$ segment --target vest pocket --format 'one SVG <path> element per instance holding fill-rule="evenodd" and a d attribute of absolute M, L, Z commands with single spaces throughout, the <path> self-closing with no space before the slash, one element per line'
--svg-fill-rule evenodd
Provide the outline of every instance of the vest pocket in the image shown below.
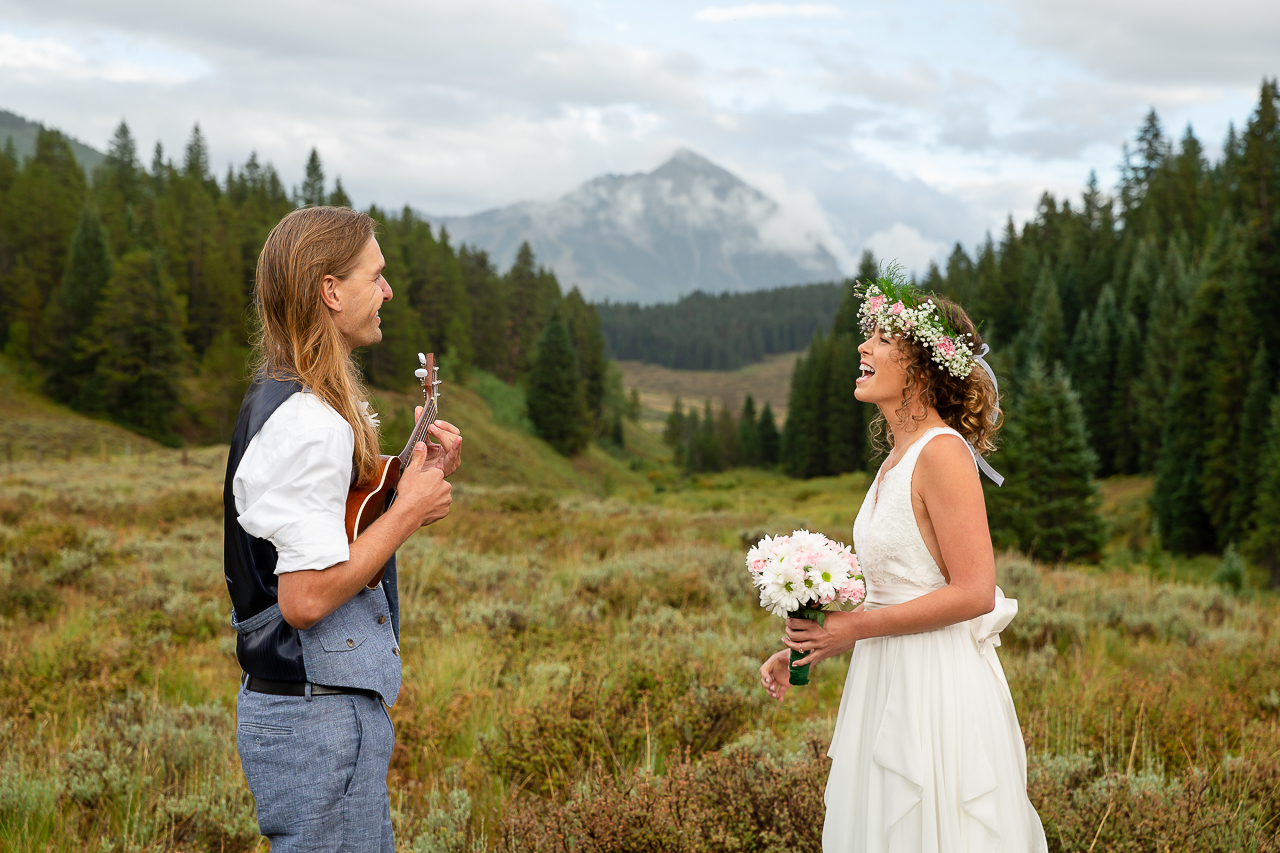
<path fill-rule="evenodd" d="M 367 631 L 361 628 L 346 610 L 345 606 L 327 617 L 311 630 L 325 652 L 345 652 L 354 650 L 363 643 L 367 635 Z"/>

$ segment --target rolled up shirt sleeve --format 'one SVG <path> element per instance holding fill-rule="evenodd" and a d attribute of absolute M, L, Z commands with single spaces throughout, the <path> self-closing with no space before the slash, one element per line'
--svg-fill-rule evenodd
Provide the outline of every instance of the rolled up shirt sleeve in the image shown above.
<path fill-rule="evenodd" d="M 345 420 L 304 391 L 278 409 L 251 442 L 238 467 L 233 484 L 240 525 L 249 535 L 270 541 L 277 550 L 276 574 L 305 570 L 320 570 L 348 560 L 350 555 L 345 529 L 345 504 L 350 484 L 354 437 Z"/>

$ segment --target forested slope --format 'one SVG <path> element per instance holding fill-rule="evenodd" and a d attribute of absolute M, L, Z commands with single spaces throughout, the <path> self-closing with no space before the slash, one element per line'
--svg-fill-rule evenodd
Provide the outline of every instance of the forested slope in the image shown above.
<path fill-rule="evenodd" d="M 1234 542 L 1280 580 L 1280 399 L 1275 392 L 1280 368 L 1280 126 L 1277 84 L 1265 80 L 1258 104 L 1242 131 L 1230 129 L 1221 158 L 1211 162 L 1190 128 L 1174 141 L 1152 111 L 1125 153 L 1122 181 L 1111 197 L 1092 179 L 1078 203 L 1043 195 L 1035 218 L 1018 229 L 1010 219 L 998 241 L 989 238 L 972 256 L 957 244 L 944 269 L 930 268 L 922 286 L 957 299 L 980 322 L 1003 382 L 1011 428 L 1023 411 L 1049 411 L 1027 399 L 1034 388 L 1075 402 L 1054 404 L 1068 416 L 1081 419 L 1097 475 L 1146 474 L 1156 477 L 1154 507 L 1160 544 L 1179 553 L 1221 549 Z M 813 476 L 863 468 L 872 460 L 858 406 L 849 406 L 857 370 L 856 301 L 851 297 L 841 309 L 831 335 L 816 342 L 796 369 L 783 452 L 784 465 L 796 476 Z M 1047 444 L 996 455 L 993 461 L 1020 465 L 1063 448 Z M 1007 441 L 1041 439 L 1043 431 L 1011 429 Z"/>
<path fill-rule="evenodd" d="M 119 125 L 104 162 L 87 181 L 64 135 L 41 127 L 32 157 L 20 160 L 12 144 L 0 151 L 0 343 L 27 386 L 82 411 L 105 416 L 164 443 L 226 441 L 244 389 L 252 285 L 257 254 L 274 223 L 298 205 L 351 203 L 338 179 L 330 190 L 314 149 L 301 187 L 290 192 L 272 167 L 253 156 L 220 179 L 211 174 L 205 140 L 197 125 L 177 165 L 156 144 L 149 169 L 142 166 L 128 125 Z M 375 206 L 368 211 L 380 224 L 379 236 L 395 296 L 382 310 L 383 343 L 361 354 L 368 380 L 376 387 L 397 388 L 412 383 L 417 351 L 436 351 L 450 375 L 459 376 L 475 366 L 512 383 L 523 381 L 532 369 L 541 336 L 554 316 L 563 319 L 573 346 L 572 373 L 559 377 L 587 422 L 587 433 L 601 430 L 606 388 L 606 364 L 597 315 L 576 290 L 564 295 L 554 275 L 539 266 L 526 245 L 506 273 L 497 271 L 485 253 L 457 246 L 406 207 L 395 214 Z"/>
<path fill-rule="evenodd" d="M 656 364 L 684 370 L 732 370 L 762 360 L 766 355 L 803 350 L 817 332 L 826 332 L 842 297 L 842 286 L 836 282 L 785 287 L 748 293 L 710 295 L 696 291 L 672 304 L 642 306 L 632 303 L 604 303 L 596 305 L 609 354 L 612 358 Z"/>

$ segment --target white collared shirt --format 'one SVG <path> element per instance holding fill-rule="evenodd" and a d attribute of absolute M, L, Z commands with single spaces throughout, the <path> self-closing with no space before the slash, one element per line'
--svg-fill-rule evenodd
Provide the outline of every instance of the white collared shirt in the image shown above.
<path fill-rule="evenodd" d="M 271 415 L 248 444 L 234 476 L 232 486 L 239 523 L 249 535 L 270 541 L 278 551 L 275 573 L 325 569 L 350 558 L 345 526 L 345 502 L 350 488 L 355 435 L 345 419 L 308 390 L 294 393 Z"/>

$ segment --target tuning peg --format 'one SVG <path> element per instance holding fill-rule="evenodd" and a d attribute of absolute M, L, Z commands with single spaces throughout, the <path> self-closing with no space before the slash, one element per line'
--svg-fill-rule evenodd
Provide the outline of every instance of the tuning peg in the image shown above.
<path fill-rule="evenodd" d="M 427 376 L 427 371 L 421 368 L 414 371 L 414 376 L 421 380 L 425 380 Z"/>
<path fill-rule="evenodd" d="M 425 367 L 426 363 L 426 357 L 424 353 L 419 352 L 418 357 L 421 365 Z"/>

